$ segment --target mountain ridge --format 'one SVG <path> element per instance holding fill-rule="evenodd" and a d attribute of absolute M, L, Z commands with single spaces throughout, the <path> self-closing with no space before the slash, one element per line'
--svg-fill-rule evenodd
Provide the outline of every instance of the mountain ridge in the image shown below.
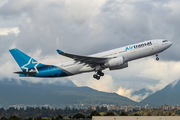
<path fill-rule="evenodd" d="M 88 107 L 91 105 L 96 105 L 111 104 L 124 106 L 127 105 L 136 105 L 140 104 L 134 101 L 133 101 L 128 98 L 121 96 L 116 93 L 109 93 L 98 91 L 88 87 L 80 87 L 64 86 L 60 86 L 52 84 L 34 83 L 29 82 L 22 80 L 11 79 L 10 81 L 4 80 L 0 80 L 0 96 L 1 96 L 0 100 L 0 104 L 2 107 L 6 107 L 14 105 L 20 105 L 20 104 L 25 106 L 30 105 L 40 106 L 43 105 L 48 105 L 54 107 L 58 107 L 63 108 L 66 106 L 81 107 Z"/>
<path fill-rule="evenodd" d="M 144 95 L 148 94 L 152 94 L 154 92 L 150 90 L 147 90 L 144 88 L 141 89 L 137 91 L 134 91 L 131 95 L 131 96 L 138 95 L 144 96 Z"/>
<path fill-rule="evenodd" d="M 139 103 L 143 104 L 147 103 L 153 106 L 159 107 L 164 104 L 173 105 L 173 106 L 175 105 L 179 105 L 180 103 L 180 80 L 176 81 L 175 81 L 169 84 L 162 89 L 150 95 Z"/>

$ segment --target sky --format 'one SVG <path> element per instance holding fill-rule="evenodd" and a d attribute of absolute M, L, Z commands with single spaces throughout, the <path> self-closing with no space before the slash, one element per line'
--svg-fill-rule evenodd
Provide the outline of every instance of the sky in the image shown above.
<path fill-rule="evenodd" d="M 180 51 L 180 6 L 180 0 L 97 0 L 40 0 L 36 1 L 28 0 L 1 0 L 0 5 L 0 77 L 19 78 L 18 75 L 13 74 L 14 71 L 19 71 L 20 69 L 9 52 L 9 49 L 16 48 L 31 56 L 38 61 L 47 64 L 52 64 L 61 62 L 70 59 L 57 55 L 56 48 L 69 53 L 81 55 L 88 55 L 140 42 L 152 39 L 168 39 L 174 44 L 168 49 L 159 55 L 160 61 L 156 61 L 154 56 L 149 57 L 134 61 L 129 62 L 129 67 L 125 69 L 112 71 L 104 70 L 105 76 L 98 81 L 92 78 L 94 72 L 67 77 L 71 80 L 78 86 L 87 86 L 100 91 L 111 92 L 116 92 L 117 94 L 125 96 L 135 101 L 139 101 L 146 97 L 148 94 L 144 96 L 131 96 L 132 93 L 143 88 L 155 92 L 163 88 L 168 84 L 180 79 L 180 54 L 176 51 Z M 21 78 L 21 79 L 33 82 L 40 82 L 45 79 L 39 78 Z M 64 80 L 64 78 L 57 78 L 53 79 L 46 79 L 47 82 L 60 81 Z"/>

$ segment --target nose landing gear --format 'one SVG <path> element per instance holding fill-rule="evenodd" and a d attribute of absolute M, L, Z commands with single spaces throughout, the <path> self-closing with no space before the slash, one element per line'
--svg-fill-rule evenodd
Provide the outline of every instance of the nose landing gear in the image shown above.
<path fill-rule="evenodd" d="M 97 71 L 97 73 L 93 75 L 93 78 L 97 79 L 98 81 L 102 75 L 103 77 L 104 75 L 105 74 L 101 71 Z"/>
<path fill-rule="evenodd" d="M 159 61 L 158 52 L 156 55 L 156 60 Z"/>

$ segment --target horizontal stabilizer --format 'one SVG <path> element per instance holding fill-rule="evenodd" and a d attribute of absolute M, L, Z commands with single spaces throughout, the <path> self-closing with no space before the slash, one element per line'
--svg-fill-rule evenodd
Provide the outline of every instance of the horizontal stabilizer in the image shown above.
<path fill-rule="evenodd" d="M 24 72 L 21 71 L 17 72 L 13 72 L 16 74 L 22 74 L 35 76 L 37 73 L 35 72 Z"/>

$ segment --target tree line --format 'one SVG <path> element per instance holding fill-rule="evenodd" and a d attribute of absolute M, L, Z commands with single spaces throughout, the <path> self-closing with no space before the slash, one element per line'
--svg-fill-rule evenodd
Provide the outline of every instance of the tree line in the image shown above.
<path fill-rule="evenodd" d="M 41 116 L 33 118 L 34 117 L 29 117 L 23 118 L 19 116 L 15 115 L 10 116 L 9 118 L 3 117 L 0 118 L 0 120 L 52 120 L 67 119 L 92 119 L 92 116 L 103 116 L 101 115 L 108 116 L 113 116 L 117 115 L 113 112 L 112 111 L 105 113 L 104 112 L 100 113 L 95 110 L 93 111 L 87 116 L 86 116 L 82 113 L 81 112 L 74 114 L 71 118 L 71 116 L 64 117 L 61 115 L 56 116 L 58 117 L 50 117 L 52 118 L 45 117 L 41 117 Z M 122 116 L 128 116 L 128 114 L 122 111 L 119 115 Z"/>
<path fill-rule="evenodd" d="M 179 116 L 180 114 L 180 110 L 174 110 L 164 111 L 161 109 L 143 110 L 134 112 L 129 112 L 127 113 L 123 111 L 108 111 L 106 107 L 97 107 L 96 106 L 97 110 L 87 109 L 79 109 L 73 108 L 71 109 L 67 107 L 64 109 L 56 109 L 44 108 L 46 107 L 39 108 L 27 107 L 26 109 L 22 108 L 19 109 L 12 107 L 6 110 L 4 108 L 0 108 L 0 120 L 50 120 L 69 119 L 91 119 L 93 115 L 94 116 L 130 116 Z"/>
<path fill-rule="evenodd" d="M 72 117 L 77 113 L 81 113 L 85 116 L 87 116 L 94 110 L 90 109 L 81 109 L 65 107 L 64 109 L 58 108 L 60 109 L 55 108 L 54 110 L 54 108 L 44 107 L 38 107 L 34 108 L 36 107 L 18 108 L 20 109 L 13 107 L 11 107 L 5 110 L 4 108 L 0 108 L 0 118 L 5 117 L 5 118 L 9 118 L 14 115 L 19 116 L 21 116 L 23 118 L 31 117 L 32 118 L 45 117 L 50 118 L 54 118 L 60 115 L 63 116 L 72 116 Z M 108 111 L 107 107 L 103 107 L 103 106 L 101 107 L 97 106 L 96 109 L 99 112 L 106 112 Z"/>
<path fill-rule="evenodd" d="M 160 108 L 153 108 L 155 109 L 147 110 L 147 109 L 135 112 L 135 113 L 134 112 L 130 112 L 129 115 L 133 115 L 134 114 L 136 113 L 137 115 L 142 116 L 180 116 L 180 110 L 174 109 L 176 110 L 170 110 L 164 111 Z"/>

